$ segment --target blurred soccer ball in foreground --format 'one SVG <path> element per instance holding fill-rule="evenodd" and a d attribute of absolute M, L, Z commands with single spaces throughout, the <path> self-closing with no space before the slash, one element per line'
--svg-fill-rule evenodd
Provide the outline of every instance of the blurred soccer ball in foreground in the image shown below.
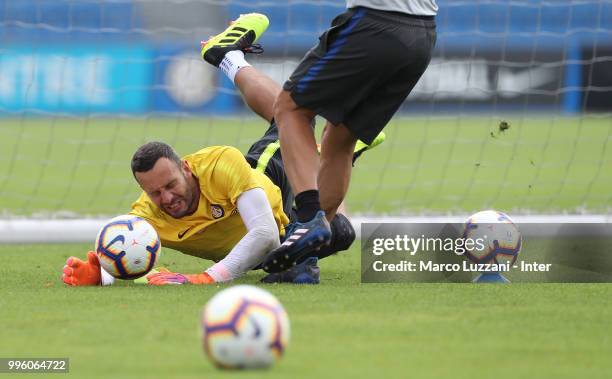
<path fill-rule="evenodd" d="M 509 216 L 501 212 L 493 210 L 485 210 L 477 213 L 469 217 L 464 224 L 463 239 L 469 238 L 473 240 L 482 239 L 483 243 L 470 250 L 466 249 L 466 255 L 468 259 L 475 263 L 492 263 L 513 265 L 516 260 L 521 249 L 522 239 L 520 232 Z M 483 244 L 485 248 L 479 249 Z"/>
<path fill-rule="evenodd" d="M 95 245 L 95 250 L 101 265 L 107 272 L 116 278 L 132 280 L 145 275 L 153 268 L 161 253 L 161 246 L 159 238 L 154 228 L 146 221 L 139 217 L 131 215 L 122 215 L 114 218 L 101 228 L 96 238 Z"/>
<path fill-rule="evenodd" d="M 246 285 L 238 285 L 221 291 L 208 301 L 204 308 L 202 316 L 203 340 L 203 348 L 210 359 L 218 368 L 264 368 L 270 366 L 281 357 L 288 344 L 290 336 L 290 326 L 288 316 L 280 302 L 270 293 L 257 287 Z"/>

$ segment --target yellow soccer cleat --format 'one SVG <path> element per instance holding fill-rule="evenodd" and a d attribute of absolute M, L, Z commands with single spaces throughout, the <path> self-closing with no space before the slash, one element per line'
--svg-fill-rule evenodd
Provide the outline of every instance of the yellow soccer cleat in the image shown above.
<path fill-rule="evenodd" d="M 243 50 L 248 49 L 258 40 L 268 27 L 269 21 L 265 15 L 257 13 L 242 14 L 239 18 L 232 22 L 230 26 L 223 32 L 202 43 L 201 48 L 201 55 L 204 60 L 218 68 L 227 52 L 235 50 Z"/>

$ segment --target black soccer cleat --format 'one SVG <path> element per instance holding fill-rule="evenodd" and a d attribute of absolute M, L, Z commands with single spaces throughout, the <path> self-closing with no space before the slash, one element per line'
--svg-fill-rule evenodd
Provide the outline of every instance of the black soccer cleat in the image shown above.
<path fill-rule="evenodd" d="M 330 243 L 331 239 L 331 229 L 323 211 L 319 211 L 312 220 L 305 223 L 295 223 L 292 232 L 284 237 L 286 238 L 279 248 L 275 249 L 266 256 L 262 264 L 263 270 L 269 273 L 274 273 L 286 270 L 294 266 L 296 262 L 301 261 L 302 258 L 314 255 L 314 253 Z"/>

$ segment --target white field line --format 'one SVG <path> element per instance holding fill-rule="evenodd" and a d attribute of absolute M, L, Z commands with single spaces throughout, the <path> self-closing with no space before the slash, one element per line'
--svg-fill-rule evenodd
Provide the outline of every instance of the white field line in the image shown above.
<path fill-rule="evenodd" d="M 78 242 L 93 243 L 99 229 L 109 219 L 99 219 L 90 218 L 86 219 L 8 219 L 0 220 L 0 243 L 4 244 L 35 243 L 59 243 Z M 366 217 L 352 217 L 351 220 L 356 230 L 359 239 L 362 223 L 463 223 L 468 215 L 455 215 L 453 216 L 417 216 L 395 217 L 388 216 Z M 561 224 L 576 223 L 612 223 L 612 215 L 512 215 L 513 220 L 517 223 Z M 552 235 L 556 235 L 554 226 L 544 230 L 551 230 L 545 233 Z"/>

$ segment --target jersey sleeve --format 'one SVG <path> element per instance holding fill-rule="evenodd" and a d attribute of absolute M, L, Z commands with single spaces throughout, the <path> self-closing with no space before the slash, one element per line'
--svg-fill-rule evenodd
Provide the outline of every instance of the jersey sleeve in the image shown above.
<path fill-rule="evenodd" d="M 256 179 L 253 170 L 239 150 L 233 147 L 226 147 L 219 157 L 210 176 L 210 184 L 226 197 L 232 204 L 236 204 L 239 196 L 244 192 L 254 188 L 261 187 L 260 183 Z"/>

